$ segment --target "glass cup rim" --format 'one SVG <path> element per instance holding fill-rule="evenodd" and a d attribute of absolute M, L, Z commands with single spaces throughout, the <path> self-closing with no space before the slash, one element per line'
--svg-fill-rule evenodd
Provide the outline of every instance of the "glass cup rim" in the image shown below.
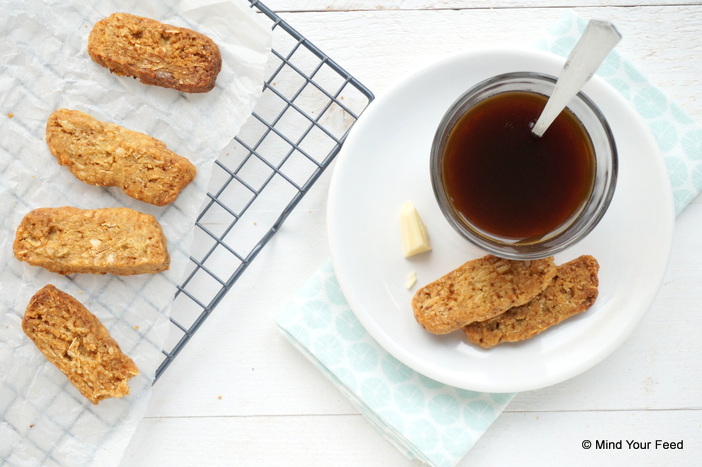
<path fill-rule="evenodd" d="M 460 235 L 475 245 L 490 253 L 504 258 L 525 260 L 542 258 L 554 255 L 580 241 L 590 233 L 603 217 L 609 206 L 615 190 L 618 171 L 618 153 L 613 133 L 604 115 L 597 105 L 581 90 L 568 107 L 580 122 L 589 138 L 593 138 L 592 133 L 596 132 L 606 146 L 598 149 L 592 140 L 596 165 L 593 186 L 590 196 L 564 226 L 557 228 L 539 241 L 526 243 L 505 241 L 468 225 L 455 211 L 445 192 L 442 174 L 443 151 L 447 138 L 458 119 L 477 103 L 489 97 L 508 91 L 522 91 L 548 95 L 528 88 L 530 85 L 546 85 L 552 89 L 556 82 L 556 77 L 538 72 L 511 72 L 490 77 L 471 87 L 455 100 L 445 113 L 438 126 L 432 143 L 430 157 L 430 171 L 433 192 L 444 217 Z M 471 98 L 496 86 L 525 83 L 524 89 L 519 89 L 494 92 L 478 99 L 470 105 Z M 593 120 L 596 127 L 591 129 L 572 109 L 573 105 L 582 106 Z M 600 157 L 603 150 L 606 154 Z"/>

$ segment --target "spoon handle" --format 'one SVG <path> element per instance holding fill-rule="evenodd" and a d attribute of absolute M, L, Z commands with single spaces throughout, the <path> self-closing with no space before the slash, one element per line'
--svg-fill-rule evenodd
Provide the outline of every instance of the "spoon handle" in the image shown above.
<path fill-rule="evenodd" d="M 612 23 L 600 20 L 590 20 L 583 34 L 565 63 L 552 94 L 532 130 L 536 136 L 541 137 L 546 130 L 555 119 L 592 76 L 607 55 L 621 39 L 621 35 Z"/>

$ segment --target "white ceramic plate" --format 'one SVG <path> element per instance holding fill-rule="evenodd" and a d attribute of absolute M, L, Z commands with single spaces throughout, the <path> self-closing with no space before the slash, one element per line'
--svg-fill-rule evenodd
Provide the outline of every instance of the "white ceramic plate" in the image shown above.
<path fill-rule="evenodd" d="M 672 195 L 666 170 L 649 130 L 634 109 L 610 86 L 595 76 L 584 89 L 609 120 L 619 150 L 619 175 L 617 188 L 608 212 L 592 233 L 578 244 L 556 256 L 557 265 L 586 253 L 595 256 L 600 264 L 600 294 L 593 308 L 527 341 L 483 350 L 469 343 L 460 331 L 439 337 L 428 333 L 415 322 L 410 302 L 414 291 L 465 262 L 486 254 L 458 236 L 443 217 L 433 195 L 429 174 L 429 153 L 435 129 L 448 106 L 469 87 L 490 76 L 513 71 L 537 71 L 557 76 L 564 61 L 559 57 L 539 51 L 490 49 L 456 55 L 420 70 L 374 101 L 356 124 L 339 155 L 331 183 L 328 210 L 328 231 L 333 263 L 340 285 L 358 319 L 383 348 L 415 371 L 452 386 L 478 391 L 513 392 L 545 387 L 577 375 L 604 359 L 628 337 L 649 307 L 663 279 L 670 251 L 674 218 Z M 427 226 L 433 251 L 407 259 L 402 256 L 398 217 L 402 203 L 411 199 Z M 410 291 L 405 288 L 405 278 L 410 271 L 416 271 L 418 282 Z"/>

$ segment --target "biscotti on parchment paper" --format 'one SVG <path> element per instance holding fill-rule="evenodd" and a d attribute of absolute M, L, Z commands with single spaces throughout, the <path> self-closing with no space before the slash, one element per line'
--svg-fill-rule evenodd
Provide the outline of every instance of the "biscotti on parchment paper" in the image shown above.
<path fill-rule="evenodd" d="M 110 208 L 87 210 L 70 207 L 38 208 L 25 215 L 17 229 L 13 246 L 14 253 L 17 259 L 59 274 L 85 273 L 100 274 L 131 275 L 160 272 L 168 269 L 170 262 L 166 238 L 159 223 L 153 216 L 128 208 Z"/>
<path fill-rule="evenodd" d="M 189 160 L 169 150 L 162 141 L 142 133 L 124 128 L 116 124 L 100 121 L 85 113 L 77 110 L 60 109 L 53 112 L 48 119 L 46 129 L 46 141 L 51 152 L 56 158 L 60 165 L 67 167 L 74 176 L 86 183 L 98 186 L 116 186 L 132 198 L 158 206 L 162 206 L 172 203 L 182 191 L 196 176 L 196 168 Z"/>
<path fill-rule="evenodd" d="M 88 53 L 95 62 L 111 70 L 114 74 L 138 78 L 142 83 L 174 89 L 185 92 L 196 93 L 207 92 L 214 88 L 217 76 L 221 70 L 222 62 L 220 51 L 217 46 L 209 37 L 189 29 L 168 25 L 152 19 L 125 13 L 115 13 L 95 23 L 88 39 Z"/>
<path fill-rule="evenodd" d="M 22 321 L 22 329 L 49 361 L 65 374 L 74 387 L 93 404 L 97 404 L 102 400 L 108 398 L 119 398 L 129 394 L 128 381 L 140 373 L 132 359 L 123 353 L 118 345 L 98 318 L 73 297 L 49 284 L 42 288 L 31 298 Z"/>

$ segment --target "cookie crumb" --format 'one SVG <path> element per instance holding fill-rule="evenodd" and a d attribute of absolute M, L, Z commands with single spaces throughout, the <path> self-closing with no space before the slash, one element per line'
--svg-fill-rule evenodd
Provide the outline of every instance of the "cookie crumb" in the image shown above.
<path fill-rule="evenodd" d="M 410 271 L 407 275 L 405 282 L 405 286 L 408 290 L 412 288 L 412 286 L 416 283 L 417 279 L 416 272 L 414 271 Z"/>

